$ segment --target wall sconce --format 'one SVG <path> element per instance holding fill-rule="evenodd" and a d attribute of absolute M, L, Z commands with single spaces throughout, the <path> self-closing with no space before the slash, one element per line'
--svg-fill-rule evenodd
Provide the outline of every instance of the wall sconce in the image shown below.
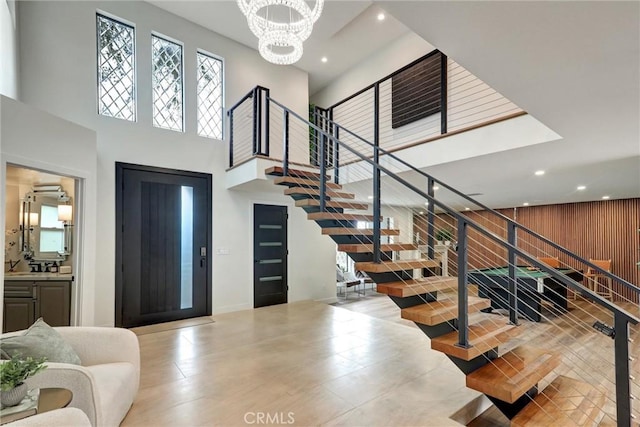
<path fill-rule="evenodd" d="M 29 213 L 29 226 L 32 227 L 38 226 L 39 220 L 39 214 L 36 212 L 33 212 Z"/>
<path fill-rule="evenodd" d="M 71 222 L 73 214 L 72 209 L 72 205 L 58 205 L 58 220 L 66 223 L 67 222 Z"/>
<path fill-rule="evenodd" d="M 72 239 L 72 233 L 70 229 L 73 225 L 71 223 L 73 216 L 73 210 L 72 205 L 58 205 L 58 220 L 64 222 L 64 248 L 62 254 L 69 255 L 71 251 Z"/>

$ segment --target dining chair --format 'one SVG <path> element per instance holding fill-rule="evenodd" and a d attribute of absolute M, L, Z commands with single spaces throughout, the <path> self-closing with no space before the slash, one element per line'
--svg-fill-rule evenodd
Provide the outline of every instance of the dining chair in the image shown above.
<path fill-rule="evenodd" d="M 612 283 L 612 279 L 589 266 L 586 273 L 584 276 L 585 280 L 585 284 L 589 289 L 613 301 Z M 589 259 L 589 262 L 606 271 L 611 272 L 612 259 L 605 260 Z M 606 283 L 600 283 L 599 279 L 603 278 L 606 279 Z"/>

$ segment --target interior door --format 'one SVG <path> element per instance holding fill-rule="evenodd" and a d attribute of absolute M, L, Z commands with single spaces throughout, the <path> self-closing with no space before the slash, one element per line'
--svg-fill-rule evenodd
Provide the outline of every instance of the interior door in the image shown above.
<path fill-rule="evenodd" d="M 132 327 L 207 315 L 211 314 L 211 271 L 209 261 L 211 242 L 211 175 L 117 163 L 117 199 L 116 326 Z"/>
<path fill-rule="evenodd" d="M 287 277 L 287 223 L 288 215 L 286 206 L 279 206 L 255 204 L 254 209 L 254 308 L 272 305 L 286 303 L 288 290 Z"/>

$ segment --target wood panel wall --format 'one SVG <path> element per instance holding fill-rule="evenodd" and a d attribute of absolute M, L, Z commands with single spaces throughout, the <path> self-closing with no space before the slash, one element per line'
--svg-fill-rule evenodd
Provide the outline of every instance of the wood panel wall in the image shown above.
<path fill-rule="evenodd" d="M 612 273 L 633 284 L 640 286 L 640 271 L 636 264 L 640 259 L 640 198 L 514 208 L 497 210 L 501 213 L 586 259 L 612 259 Z M 506 251 L 488 238 L 472 230 L 469 235 L 469 264 L 471 268 L 483 268 L 501 265 L 506 265 Z M 562 263 L 578 269 L 585 270 L 586 266 L 577 264 L 548 245 L 543 245 L 520 230 L 518 234 L 518 247 L 535 256 L 558 256 Z M 495 220 L 484 211 L 464 212 L 468 217 L 484 226 L 499 236 L 506 237 L 506 232 L 501 224 L 495 224 Z M 426 237 L 426 216 L 414 215 L 414 234 L 418 232 L 423 245 Z M 436 221 L 436 229 L 446 224 L 455 228 L 455 223 L 450 216 L 439 215 Z M 614 286 L 614 292 L 619 293 L 622 298 L 637 301 L 637 296 L 623 288 Z M 449 270 L 455 275 L 457 263 L 456 254 L 451 252 Z M 526 261 L 518 260 L 521 265 Z"/>

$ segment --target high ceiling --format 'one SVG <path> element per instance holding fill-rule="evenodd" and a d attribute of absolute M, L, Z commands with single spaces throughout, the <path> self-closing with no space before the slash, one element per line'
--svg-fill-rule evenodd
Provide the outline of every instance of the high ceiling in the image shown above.
<path fill-rule="evenodd" d="M 302 59 L 294 65 L 309 73 L 309 90 L 310 96 L 324 87 L 335 78 L 399 37 L 410 32 L 408 28 L 388 14 L 382 22 L 377 19 L 377 15 L 384 10 L 370 1 L 356 1 L 330 0 L 325 2 L 321 18 L 316 22 L 311 36 L 304 44 L 304 53 Z M 246 19 L 239 9 L 235 0 L 196 1 L 188 0 L 150 0 L 148 2 L 254 49 L 258 48 L 257 39 L 248 28 Z M 329 59 L 325 64 L 320 61 L 323 55 Z"/>
<path fill-rule="evenodd" d="M 640 2 L 442 1 L 328 1 L 323 13 L 305 47 L 305 54 L 297 66 L 309 73 L 310 94 L 315 93 L 344 72 L 409 32 L 413 32 L 441 50 L 562 137 L 557 141 L 430 167 L 428 171 L 465 191 L 482 192 L 480 200 L 493 207 L 519 206 L 526 201 L 537 204 L 598 200 L 605 195 L 615 198 L 640 197 Z M 156 5 L 255 49 L 258 45 L 234 1 L 151 1 Z M 541 169 L 547 172 L 543 179 L 533 179 L 533 171 Z M 385 21 L 377 21 L 376 16 L 381 9 L 387 13 Z M 576 185 L 587 185 L 586 191 L 576 191 Z M 330 58 L 326 65 L 320 62 L 321 55 Z"/>

